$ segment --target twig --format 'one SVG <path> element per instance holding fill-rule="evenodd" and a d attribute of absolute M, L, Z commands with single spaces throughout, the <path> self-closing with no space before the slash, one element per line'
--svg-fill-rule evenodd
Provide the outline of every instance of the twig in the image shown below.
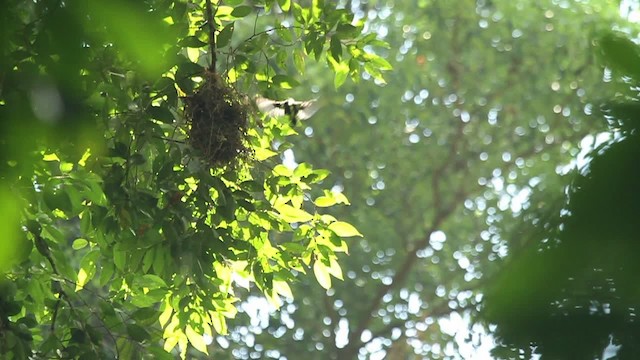
<path fill-rule="evenodd" d="M 209 43 L 211 55 L 211 61 L 210 65 L 209 70 L 214 73 L 216 72 L 216 64 L 217 60 L 216 53 L 215 32 L 216 30 L 213 13 L 212 7 L 211 0 L 206 0 L 206 9 L 207 21 L 209 24 L 210 33 L 209 31 Z"/>

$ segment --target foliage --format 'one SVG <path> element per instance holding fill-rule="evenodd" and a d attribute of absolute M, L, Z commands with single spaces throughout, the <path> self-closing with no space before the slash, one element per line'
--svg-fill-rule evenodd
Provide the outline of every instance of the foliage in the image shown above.
<path fill-rule="evenodd" d="M 566 191 L 567 195 L 551 190 L 534 194 L 531 201 L 536 205 L 526 215 L 519 231 L 529 235 L 526 243 L 512 253 L 501 273 L 487 291 L 484 312 L 486 319 L 496 324 L 501 343 L 494 354 L 503 358 L 514 358 L 514 351 L 531 354 L 531 349 L 544 358 L 598 358 L 608 349 L 614 359 L 637 359 L 640 355 L 638 344 L 640 333 L 636 313 L 640 300 L 634 275 L 639 270 L 636 255 L 639 250 L 638 235 L 640 231 L 637 218 L 640 208 L 637 186 L 640 175 L 637 158 L 640 149 L 638 118 L 637 70 L 629 64 L 640 64 L 639 47 L 625 37 L 618 34 L 606 34 L 599 41 L 604 58 L 615 76 L 625 75 L 633 90 L 627 92 L 605 106 L 604 112 L 611 127 L 609 139 L 589 152 L 584 165 L 571 176 Z M 542 200 L 561 196 L 554 206 L 541 206 Z"/>
<path fill-rule="evenodd" d="M 292 297 L 290 283 L 311 268 L 322 287 L 331 286 L 331 276 L 342 278 L 336 254 L 348 250 L 344 238 L 360 235 L 354 227 L 326 213 L 324 208 L 348 203 L 345 196 L 323 189 L 328 172 L 302 162 L 294 169 L 277 163 L 277 155 L 291 147 L 289 138 L 297 132 L 284 120 L 260 117 L 248 104 L 252 93 L 281 96 L 301 82 L 293 68 L 303 69 L 309 56 L 334 68 L 336 86 L 363 67 L 380 79 L 387 62 L 363 49 L 380 44 L 375 36 L 361 34 L 363 25 L 347 10 L 322 1 L 303 3 L 287 1 L 230 1 L 213 5 L 213 22 L 207 20 L 206 3 L 164 0 L 99 2 L 42 0 L 28 2 L 13 0 L 4 3 L 0 19 L 0 214 L 3 218 L 0 266 L 6 276 L 0 283 L 0 351 L 5 358 L 173 358 L 168 352 L 209 351 L 206 338 L 227 332 L 226 320 L 235 316 L 239 298 L 238 287 L 257 288 L 276 307 L 283 297 Z M 243 96 L 237 97 L 247 108 L 246 144 L 254 157 L 213 168 L 188 135 L 193 121 L 186 121 L 183 106 L 202 88 L 207 68 Z"/>
<path fill-rule="evenodd" d="M 520 242 L 519 235 L 507 236 L 505 231 L 514 229 L 523 210 L 534 205 L 526 201 L 534 189 L 561 189 L 563 183 L 555 176 L 577 156 L 582 138 L 607 127 L 593 115 L 594 104 L 613 83 L 603 83 L 592 41 L 601 30 L 624 25 L 615 6 L 605 2 L 571 2 L 491 1 L 351 2 L 357 17 L 365 19 L 367 32 L 380 35 L 391 47 L 375 51 L 389 61 L 395 70 L 375 87 L 348 82 L 336 93 L 322 71 L 309 67 L 324 107 L 304 125 L 306 138 L 298 139 L 294 153 L 297 161 L 312 160 L 333 172 L 327 181 L 348 196 L 353 205 L 347 209 L 332 209 L 331 213 L 356 225 L 365 238 L 350 247 L 350 256 L 341 263 L 346 280 L 327 291 L 313 283 L 299 282 L 293 288 L 298 297 L 271 318 L 249 323 L 240 317 L 230 336 L 219 340 L 234 351 L 228 358 L 402 359 L 473 358 L 473 352 L 492 345 L 482 334 L 490 331 L 475 324 L 483 287 L 501 269 L 498 261 Z M 239 315 L 256 317 L 249 305 Z M 466 330 L 466 324 L 473 324 L 473 332 Z M 361 79 L 372 79 L 365 71 Z"/>

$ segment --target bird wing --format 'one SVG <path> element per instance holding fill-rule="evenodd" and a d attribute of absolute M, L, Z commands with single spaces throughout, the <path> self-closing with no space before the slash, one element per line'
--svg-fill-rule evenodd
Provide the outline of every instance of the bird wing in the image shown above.
<path fill-rule="evenodd" d="M 319 109 L 319 105 L 316 98 L 312 100 L 310 100 L 301 102 L 300 107 L 297 113 L 297 118 L 301 120 L 305 120 L 308 119 L 316 113 Z"/>
<path fill-rule="evenodd" d="M 263 112 L 268 112 L 275 108 L 276 101 L 261 97 L 257 96 L 259 97 L 256 97 L 255 102 L 259 110 Z"/>
<path fill-rule="evenodd" d="M 297 101 L 291 98 L 283 101 L 277 101 L 258 96 L 255 101 L 258 108 L 261 112 L 273 117 L 281 117 L 287 115 L 286 110 L 286 104 L 297 109 L 296 114 L 296 118 L 302 120 L 306 120 L 315 114 L 319 108 L 317 99 L 305 101 Z"/>

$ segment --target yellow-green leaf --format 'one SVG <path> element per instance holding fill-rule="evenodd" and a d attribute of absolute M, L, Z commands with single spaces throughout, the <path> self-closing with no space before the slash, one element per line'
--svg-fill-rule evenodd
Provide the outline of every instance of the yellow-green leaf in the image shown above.
<path fill-rule="evenodd" d="M 323 288 L 327 289 L 331 288 L 331 279 L 330 274 L 327 267 L 320 261 L 315 261 L 313 266 L 314 274 L 318 282 Z"/>
<path fill-rule="evenodd" d="M 43 156 L 43 160 L 46 161 L 60 161 L 60 160 L 57 155 L 58 154 L 52 153 L 50 154 L 46 154 Z"/>
<path fill-rule="evenodd" d="M 189 325 L 188 325 L 185 332 L 190 344 L 197 350 L 203 353 L 208 354 L 207 347 L 203 335 L 197 332 Z"/>
<path fill-rule="evenodd" d="M 279 212 L 281 218 L 287 222 L 291 223 L 298 222 L 305 222 L 309 221 L 313 219 L 313 215 L 301 209 L 299 209 L 287 204 L 281 204 L 273 207 Z"/>
<path fill-rule="evenodd" d="M 286 297 L 290 299 L 293 299 L 293 295 L 291 290 L 287 282 L 286 281 L 278 280 L 274 280 L 273 283 L 273 288 L 274 292 L 278 294 Z"/>
<path fill-rule="evenodd" d="M 78 250 L 83 248 L 87 246 L 88 245 L 88 241 L 87 240 L 82 238 L 79 238 L 73 241 L 72 247 L 74 250 Z"/>
<path fill-rule="evenodd" d="M 222 314 L 218 312 L 212 312 L 208 313 L 210 314 L 211 321 L 215 331 L 219 334 L 223 335 L 227 333 L 226 320 Z"/>
<path fill-rule="evenodd" d="M 347 77 L 349 72 L 349 68 L 348 63 L 341 61 L 337 61 L 332 57 L 327 57 L 331 66 L 335 72 L 334 85 L 336 89 L 340 87 L 345 81 Z"/>
<path fill-rule="evenodd" d="M 256 148 L 254 149 L 255 153 L 255 157 L 257 161 L 263 161 L 276 155 L 277 155 L 277 152 L 264 148 Z"/>
<path fill-rule="evenodd" d="M 81 268 L 78 273 L 77 278 L 76 288 L 75 290 L 76 292 L 82 289 L 87 282 L 89 278 L 88 274 L 85 270 Z"/>
<path fill-rule="evenodd" d="M 329 207 L 334 205 L 337 203 L 335 199 L 331 197 L 325 196 L 319 196 L 314 202 L 314 204 L 319 207 Z"/>
<path fill-rule="evenodd" d="M 362 237 L 363 235 L 352 225 L 346 222 L 338 221 L 329 225 L 328 228 L 334 232 L 337 235 L 341 237 L 349 237 L 358 236 Z"/>
<path fill-rule="evenodd" d="M 99 250 L 94 250 L 89 252 L 84 256 L 80 262 L 80 268 L 77 276 L 77 280 L 75 292 L 81 290 L 94 276 L 96 272 L 96 262 L 100 254 Z"/>
<path fill-rule="evenodd" d="M 350 203 L 346 196 L 342 193 L 338 192 L 334 192 L 333 195 L 337 203 L 341 204 L 350 205 Z"/>
<path fill-rule="evenodd" d="M 337 278 L 341 280 L 344 280 L 341 268 L 335 256 L 330 257 L 330 265 L 328 271 L 330 274 Z"/>

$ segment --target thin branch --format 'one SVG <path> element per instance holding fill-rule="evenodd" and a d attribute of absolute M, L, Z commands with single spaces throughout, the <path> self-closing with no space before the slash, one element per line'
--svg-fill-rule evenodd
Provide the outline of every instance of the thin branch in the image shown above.
<path fill-rule="evenodd" d="M 211 55 L 211 61 L 210 65 L 209 70 L 214 73 L 216 72 L 216 64 L 217 60 L 216 51 L 216 37 L 215 33 L 216 31 L 216 27 L 214 19 L 214 13 L 212 7 L 211 0 L 206 0 L 206 11 L 207 21 L 209 24 L 209 43 Z"/>

